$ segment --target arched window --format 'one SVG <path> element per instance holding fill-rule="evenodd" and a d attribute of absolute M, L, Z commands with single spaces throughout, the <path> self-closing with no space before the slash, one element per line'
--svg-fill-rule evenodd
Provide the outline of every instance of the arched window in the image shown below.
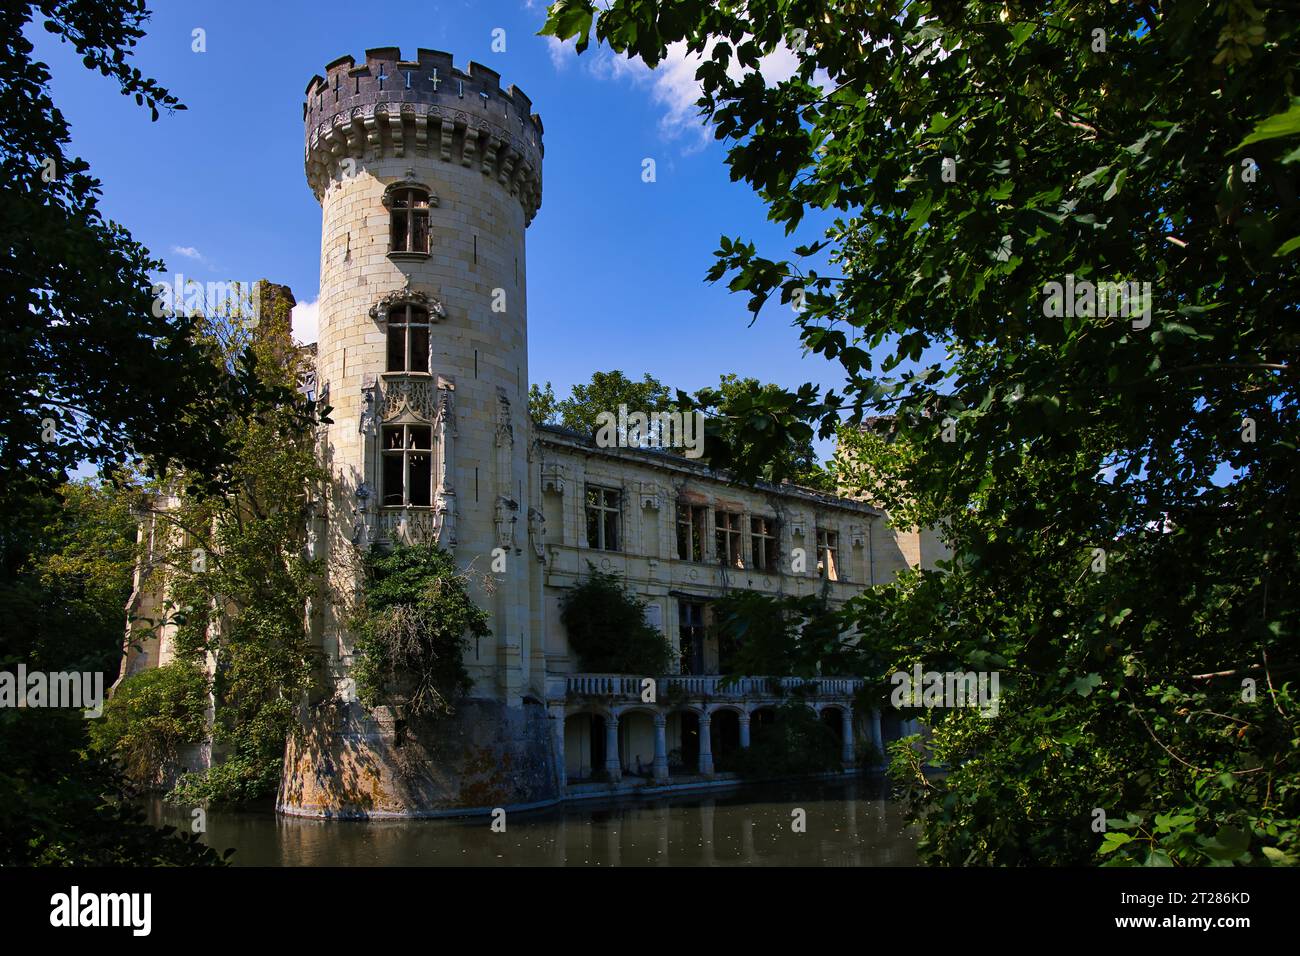
<path fill-rule="evenodd" d="M 429 214 L 430 200 L 428 191 L 417 187 L 406 187 L 393 190 L 384 197 L 390 210 L 391 226 L 390 252 L 401 253 L 430 254 Z"/>
<path fill-rule="evenodd" d="M 386 507 L 430 507 L 432 500 L 434 475 L 431 427 L 426 425 L 400 424 L 383 426 L 382 473 L 382 504 Z"/>
<path fill-rule="evenodd" d="M 430 319 L 428 311 L 420 306 L 409 303 L 392 307 L 387 314 L 387 372 L 428 373 L 430 369 Z"/>

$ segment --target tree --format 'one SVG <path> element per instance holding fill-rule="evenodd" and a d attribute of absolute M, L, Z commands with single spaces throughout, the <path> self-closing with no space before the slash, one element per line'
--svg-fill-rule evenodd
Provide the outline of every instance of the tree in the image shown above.
<path fill-rule="evenodd" d="M 229 755 L 217 766 L 184 780 L 175 797 L 223 802 L 245 802 L 272 794 L 280 781 L 284 744 L 302 699 L 313 685 L 320 657 L 306 633 L 307 601 L 317 594 L 323 562 L 309 553 L 308 528 L 327 474 L 316 458 L 316 424 L 329 414 L 295 391 L 309 367 L 309 357 L 293 344 L 291 333 L 292 296 L 286 288 L 262 282 L 259 321 L 253 329 L 223 316 L 204 319 L 200 329 L 217 345 L 224 364 L 246 356 L 266 395 L 285 396 L 221 422 L 226 443 L 239 451 L 230 469 L 231 482 L 222 490 L 193 489 L 174 495 L 180 503 L 154 509 L 157 519 L 172 530 L 165 548 L 166 572 L 172 580 L 170 617 L 177 622 L 176 655 L 198 666 L 214 660 L 215 740 L 228 746 Z M 154 490 L 177 492 L 171 484 Z"/>
<path fill-rule="evenodd" d="M 528 398 L 530 417 L 535 424 L 544 425 L 553 425 L 558 423 L 559 417 L 558 403 L 549 380 L 543 389 L 535 383 L 530 385 Z"/>
<path fill-rule="evenodd" d="M 206 481 L 219 480 L 230 452 L 206 426 L 229 406 L 247 405 L 252 375 L 225 376 L 211 360 L 211 347 L 196 335 L 196 317 L 157 309 L 149 273 L 164 268 L 120 225 L 104 220 L 98 206 L 101 190 L 84 161 L 64 153 L 70 138 L 68 125 L 48 93 L 48 67 L 30 57 L 33 48 L 21 31 L 36 12 L 43 16 L 45 29 L 74 46 L 88 68 L 99 70 L 158 117 L 158 110 L 185 109 L 173 95 L 129 64 L 148 12 L 142 0 L 102 3 L 48 1 L 5 5 L 0 24 L 7 41 L 0 62 L 0 275 L 0 299 L 5 317 L 0 335 L 0 507 L 12 508 L 14 499 L 59 482 L 68 469 L 82 463 L 119 467 L 140 459 L 159 474 L 175 463 L 187 464 Z"/>
<path fill-rule="evenodd" d="M 619 405 L 625 405 L 629 412 L 638 411 L 647 413 L 673 409 L 668 388 L 647 372 L 640 381 L 631 381 L 622 371 L 613 370 L 608 372 L 594 372 L 589 383 L 574 386 L 570 397 L 559 402 L 556 406 L 563 427 L 593 436 L 598 427 L 597 418 L 602 412 L 618 416 Z"/>
<path fill-rule="evenodd" d="M 542 32 L 586 46 L 591 36 L 654 67 L 678 41 L 700 55 L 701 111 L 728 146 L 727 162 L 790 231 L 810 212 L 834 217 L 819 240 L 796 247 L 793 259 L 765 256 L 743 238 L 723 237 L 708 277 L 749 296 L 750 309 L 796 300 L 803 345 L 843 366 L 843 395 L 807 387 L 763 403 L 828 435 L 867 414 L 890 416 L 893 438 L 851 437 L 858 487 L 918 525 L 944 527 L 955 558 L 942 572 L 920 572 L 862 596 L 852 609 L 866 649 L 895 668 L 1000 670 L 1004 696 L 996 720 L 950 710 L 931 717 L 933 756 L 951 770 L 941 781 L 921 781 L 908 750 L 898 754 L 913 787 L 925 855 L 938 862 L 1295 862 L 1300 803 L 1297 710 L 1297 503 L 1296 309 L 1300 211 L 1293 185 L 1300 121 L 1294 91 L 1297 23 L 1289 10 L 1244 2 L 1161 6 L 1080 0 L 1033 12 L 1020 3 L 950 0 L 845 4 L 759 0 L 744 5 L 616 0 L 598 13 L 590 0 L 560 0 Z M 790 79 L 769 84 L 758 70 L 762 57 L 785 47 L 798 63 Z M 780 419 L 756 439 L 779 447 Z"/>
<path fill-rule="evenodd" d="M 593 672 L 655 676 L 667 673 L 672 657 L 672 648 L 666 637 L 645 620 L 646 604 L 635 597 L 614 574 L 600 571 L 588 561 L 589 578 L 571 589 L 562 599 L 561 619 L 566 629 L 569 645 L 581 661 L 582 669 Z"/>

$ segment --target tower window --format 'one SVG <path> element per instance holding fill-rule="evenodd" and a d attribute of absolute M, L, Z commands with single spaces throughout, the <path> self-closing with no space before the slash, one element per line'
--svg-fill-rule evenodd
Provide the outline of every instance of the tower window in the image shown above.
<path fill-rule="evenodd" d="M 430 426 L 410 425 L 395 425 L 383 427 L 382 474 L 382 502 L 385 507 L 428 507 L 432 504 L 433 476 L 431 430 Z"/>
<path fill-rule="evenodd" d="M 428 192 L 417 188 L 406 188 L 394 191 L 388 199 L 391 221 L 391 234 L 390 251 L 423 254 L 430 254 L 429 210 L 430 204 Z"/>
<path fill-rule="evenodd" d="M 430 320 L 428 312 L 422 308 L 408 304 L 396 306 L 389 311 L 387 325 L 387 372 L 397 372 L 428 373 L 430 369 Z"/>
<path fill-rule="evenodd" d="M 588 546 L 597 550 L 619 551 L 621 509 L 620 504 L 620 492 L 616 489 L 604 488 L 592 485 L 586 485 L 586 509 Z"/>

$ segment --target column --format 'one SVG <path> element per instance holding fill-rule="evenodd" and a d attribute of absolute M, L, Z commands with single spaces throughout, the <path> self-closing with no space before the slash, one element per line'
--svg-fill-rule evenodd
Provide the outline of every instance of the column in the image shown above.
<path fill-rule="evenodd" d="M 605 768 L 608 779 L 612 782 L 616 783 L 621 781 L 621 765 L 618 753 L 618 737 L 619 719 L 617 713 L 611 712 L 606 716 L 606 747 Z"/>
<path fill-rule="evenodd" d="M 747 712 L 741 714 L 739 718 L 739 741 L 741 749 L 748 749 L 750 745 L 750 739 L 751 721 L 750 714 Z"/>
<path fill-rule="evenodd" d="M 853 767 L 855 761 L 853 723 L 852 709 L 845 705 L 841 708 L 842 726 L 842 761 L 846 769 Z"/>
<path fill-rule="evenodd" d="M 699 774 L 712 776 L 714 772 L 713 759 L 711 751 L 711 715 L 707 713 L 701 713 L 699 720 Z"/>
<path fill-rule="evenodd" d="M 667 756 L 666 735 L 666 716 L 662 713 L 654 713 L 655 745 L 653 767 L 653 779 L 658 782 L 667 781 L 669 776 Z"/>
<path fill-rule="evenodd" d="M 883 763 L 885 760 L 885 751 L 883 741 L 881 726 L 881 714 L 879 708 L 872 708 L 870 714 L 870 732 L 872 742 L 879 755 L 878 759 Z"/>
<path fill-rule="evenodd" d="M 563 797 L 567 786 L 567 774 L 565 744 L 565 714 L 563 705 L 552 705 L 550 716 L 552 726 L 554 753 L 558 789 L 557 796 Z"/>

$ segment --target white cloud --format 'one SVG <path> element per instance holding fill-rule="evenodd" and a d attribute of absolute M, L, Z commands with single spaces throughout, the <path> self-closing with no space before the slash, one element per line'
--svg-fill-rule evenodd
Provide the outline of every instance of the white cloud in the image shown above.
<path fill-rule="evenodd" d="M 318 335 L 318 300 L 316 301 L 299 303 L 292 309 L 291 322 L 292 332 L 295 340 L 301 344 L 309 344 L 317 341 Z"/>
<path fill-rule="evenodd" d="M 176 254 L 197 261 L 204 262 L 204 257 L 195 247 L 189 246 L 173 246 L 171 251 Z"/>
<path fill-rule="evenodd" d="M 554 68 L 558 71 L 564 71 L 577 58 L 576 45 L 572 42 L 565 42 L 549 35 L 544 38 L 546 42 L 548 54 Z"/>
<path fill-rule="evenodd" d="M 685 152 L 693 152 L 703 148 L 712 139 L 708 124 L 700 117 L 697 104 L 703 90 L 695 74 L 705 57 L 710 56 L 718 40 L 714 40 L 701 55 L 690 55 L 685 40 L 668 45 L 665 57 L 653 71 L 639 58 L 627 58 L 603 48 L 588 66 L 593 76 L 606 80 L 629 80 L 637 85 L 649 87 L 652 101 L 663 110 L 659 123 L 659 132 L 664 139 L 670 141 L 686 138 Z M 794 76 L 799 64 L 797 54 L 782 45 L 760 60 L 759 71 L 770 86 Z M 744 72 L 732 57 L 727 72 L 732 79 L 739 79 Z M 553 63 L 557 54 L 552 50 Z"/>

